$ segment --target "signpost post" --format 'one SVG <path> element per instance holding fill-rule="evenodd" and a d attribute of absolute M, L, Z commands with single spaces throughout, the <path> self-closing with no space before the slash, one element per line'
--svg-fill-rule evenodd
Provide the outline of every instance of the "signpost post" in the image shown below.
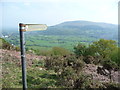
<path fill-rule="evenodd" d="M 27 79 L 26 74 L 26 65 L 25 52 L 25 46 L 24 33 L 26 31 L 31 31 L 42 30 L 46 30 L 47 29 L 47 25 L 43 24 L 25 24 L 19 23 L 19 27 L 20 39 L 20 43 L 21 53 L 21 57 L 22 71 L 22 80 L 23 86 L 23 90 L 26 90 L 27 88 L 27 82 L 26 77 Z"/>

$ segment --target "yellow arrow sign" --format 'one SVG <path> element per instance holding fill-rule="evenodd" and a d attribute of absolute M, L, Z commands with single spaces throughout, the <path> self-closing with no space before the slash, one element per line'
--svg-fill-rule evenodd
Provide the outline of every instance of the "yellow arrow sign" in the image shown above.
<path fill-rule="evenodd" d="M 47 29 L 47 25 L 45 24 L 25 24 L 25 30 L 28 31 L 34 31 L 41 30 L 39 31 L 46 30 Z"/>

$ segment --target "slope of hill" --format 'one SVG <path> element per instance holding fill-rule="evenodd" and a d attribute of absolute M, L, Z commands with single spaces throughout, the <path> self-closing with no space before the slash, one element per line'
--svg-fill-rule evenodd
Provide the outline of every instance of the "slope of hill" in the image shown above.
<path fill-rule="evenodd" d="M 105 28 L 112 28 L 116 27 L 116 25 L 107 23 L 98 22 L 86 21 L 79 20 L 77 21 L 70 21 L 64 22 L 60 24 L 57 25 L 60 26 L 70 26 L 71 25 L 80 27 L 88 25 L 94 25 L 99 26 Z"/>
<path fill-rule="evenodd" d="M 45 31 L 37 32 L 38 34 L 49 35 L 75 35 L 86 36 L 90 38 L 91 37 L 97 38 L 112 39 L 117 40 L 118 36 L 117 33 L 118 35 L 118 31 L 117 27 L 118 29 L 117 25 L 105 23 L 99 23 L 87 21 L 67 21 L 69 22 L 64 22 L 60 24 L 53 26 L 47 27 L 49 28 Z"/>
<path fill-rule="evenodd" d="M 44 60 L 47 58 L 44 56 L 39 56 L 32 54 L 28 54 L 26 55 L 27 65 L 27 75 L 28 87 L 31 88 L 56 88 L 57 86 L 56 82 L 60 80 L 59 79 L 56 75 L 56 73 L 50 70 L 46 70 L 46 68 L 44 66 Z M 2 79 L 0 83 L 1 84 L 3 88 L 22 88 L 22 76 L 21 67 L 20 52 L 11 50 L 8 50 L 0 49 L 0 53 L 3 55 L 0 55 L 0 58 L 2 58 L 2 62 L 1 61 L 0 63 L 2 63 L 2 75 Z M 83 69 L 82 71 L 87 75 L 91 75 L 92 76 L 94 81 L 96 81 L 95 85 L 92 86 L 98 85 L 98 83 L 102 85 L 102 83 L 108 83 L 110 82 L 109 76 L 103 75 L 103 71 L 102 70 L 99 74 L 97 69 L 98 67 L 99 66 L 92 64 L 86 64 Z M 119 83 L 119 75 L 120 71 L 112 71 L 112 82 L 117 83 Z M 104 73 L 107 73 L 107 70 L 105 70 L 106 72 Z M 111 87 L 114 88 L 114 87 L 115 86 Z M 101 83 L 99 83 L 100 81 Z"/>

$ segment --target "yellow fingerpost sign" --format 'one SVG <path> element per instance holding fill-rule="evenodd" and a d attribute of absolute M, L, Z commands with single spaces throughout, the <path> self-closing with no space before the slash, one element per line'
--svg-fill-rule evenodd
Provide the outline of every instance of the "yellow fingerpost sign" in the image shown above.
<path fill-rule="evenodd" d="M 47 25 L 45 24 L 25 24 L 25 30 L 28 31 L 34 31 L 41 30 L 39 31 L 46 30 L 47 29 Z"/>

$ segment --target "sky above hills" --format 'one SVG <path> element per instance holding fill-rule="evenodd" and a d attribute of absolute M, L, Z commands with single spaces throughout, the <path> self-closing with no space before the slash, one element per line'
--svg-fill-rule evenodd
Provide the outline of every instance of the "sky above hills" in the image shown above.
<path fill-rule="evenodd" d="M 46 24 L 49 26 L 58 24 L 65 21 L 69 21 L 82 20 L 98 22 L 104 22 L 108 23 L 117 24 L 118 22 L 118 1 L 120 0 L 1 0 L 0 3 L 0 17 L 2 20 L 2 22 L 0 22 L 0 27 L 13 28 L 14 28 L 18 27 L 18 23 L 22 22 L 23 23 L 33 23 Z"/>

